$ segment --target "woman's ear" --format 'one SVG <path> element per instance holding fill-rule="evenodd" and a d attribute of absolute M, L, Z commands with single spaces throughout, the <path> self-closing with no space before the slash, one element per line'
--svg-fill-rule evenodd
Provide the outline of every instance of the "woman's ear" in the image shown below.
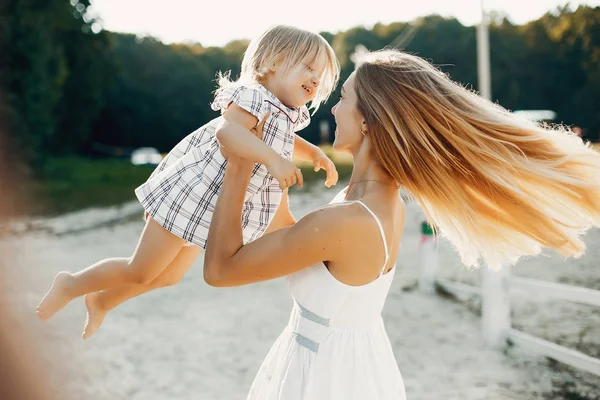
<path fill-rule="evenodd" d="M 366 135 L 368 132 L 368 130 L 367 125 L 365 120 L 363 120 L 361 124 L 361 128 L 360 130 L 362 134 L 366 136 Z"/>

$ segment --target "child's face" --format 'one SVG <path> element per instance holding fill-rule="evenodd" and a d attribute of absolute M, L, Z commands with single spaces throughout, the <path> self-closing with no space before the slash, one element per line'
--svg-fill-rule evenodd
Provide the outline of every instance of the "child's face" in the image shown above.
<path fill-rule="evenodd" d="M 299 107 L 314 99 L 322 76 L 323 76 L 328 60 L 322 52 L 314 61 L 310 60 L 304 60 L 301 64 L 294 66 L 289 69 L 281 68 L 276 68 L 271 79 L 272 89 L 273 93 L 288 107 Z"/>

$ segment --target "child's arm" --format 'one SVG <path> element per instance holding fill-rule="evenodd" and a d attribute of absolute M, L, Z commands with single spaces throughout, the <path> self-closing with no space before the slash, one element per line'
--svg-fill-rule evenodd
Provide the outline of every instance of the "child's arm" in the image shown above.
<path fill-rule="evenodd" d="M 216 137 L 220 144 L 228 153 L 265 165 L 273 163 L 280 155 L 274 150 L 250 132 L 258 123 L 258 118 L 251 114 L 235 104 L 231 104 L 223 114 L 225 121 L 216 131 Z"/>
<path fill-rule="evenodd" d="M 225 149 L 227 153 L 236 156 L 258 163 L 265 165 L 273 177 L 279 182 L 282 189 L 297 184 L 302 185 L 302 176 L 300 170 L 290 161 L 283 157 L 265 143 L 249 131 L 256 126 L 258 121 L 256 117 L 235 104 L 231 104 L 223 114 L 225 122 L 216 130 L 216 136 L 221 146 Z"/>
<path fill-rule="evenodd" d="M 300 136 L 296 135 L 295 140 L 293 156 L 301 160 L 313 162 L 315 172 L 323 168 L 326 172 L 326 180 L 325 185 L 329 187 L 336 184 L 338 179 L 338 174 L 335 165 L 331 159 L 329 159 L 322 149 L 312 144 Z"/>
<path fill-rule="evenodd" d="M 295 139 L 293 155 L 294 157 L 304 161 L 308 161 L 312 162 L 317 152 L 322 151 L 318 147 L 309 142 L 305 139 L 297 135 L 296 134 Z"/>

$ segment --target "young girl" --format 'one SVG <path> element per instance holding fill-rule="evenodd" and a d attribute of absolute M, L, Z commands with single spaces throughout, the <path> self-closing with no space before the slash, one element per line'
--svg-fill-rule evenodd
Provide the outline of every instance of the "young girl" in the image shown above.
<path fill-rule="evenodd" d="M 337 182 L 337 173 L 333 164 L 319 148 L 298 137 L 293 133 L 309 125 L 310 117 L 306 104 L 315 109 L 328 98 L 339 78 L 339 64 L 331 47 L 320 35 L 287 26 L 274 26 L 250 43 L 243 60 L 240 79 L 232 83 L 227 76 L 221 76 L 212 109 L 222 111 L 222 116 L 213 120 L 188 136 L 171 151 L 146 182 L 134 191 L 149 217 L 132 257 L 105 259 L 77 273 L 60 272 L 55 278 L 52 286 L 37 308 L 37 314 L 43 320 L 47 320 L 74 298 L 85 295 L 88 315 L 83 335 L 86 339 L 100 326 L 107 311 L 128 299 L 153 289 L 174 284 L 179 281 L 207 245 L 208 230 L 223 180 L 226 164 L 220 145 L 228 154 L 245 157 L 256 162 L 246 194 L 244 210 L 241 220 L 244 227 L 244 241 L 249 242 L 272 230 L 289 225 L 291 218 L 287 204 L 287 187 L 303 183 L 300 171 L 291 161 L 293 155 L 313 162 L 316 169 L 324 168 L 327 173 L 326 185 L 331 186 Z M 250 132 L 260 120 L 264 135 L 262 141 Z"/>

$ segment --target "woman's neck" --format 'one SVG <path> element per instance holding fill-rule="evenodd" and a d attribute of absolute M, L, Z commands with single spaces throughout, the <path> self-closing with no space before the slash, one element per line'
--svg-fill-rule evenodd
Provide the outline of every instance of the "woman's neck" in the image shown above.
<path fill-rule="evenodd" d="M 367 149 L 362 148 L 355 156 L 353 169 L 346 195 L 346 200 L 354 200 L 363 198 L 368 193 L 375 190 L 379 192 L 380 190 L 390 194 L 396 195 L 398 191 L 398 184 L 394 180 L 379 164 L 374 161 L 372 156 Z"/>

